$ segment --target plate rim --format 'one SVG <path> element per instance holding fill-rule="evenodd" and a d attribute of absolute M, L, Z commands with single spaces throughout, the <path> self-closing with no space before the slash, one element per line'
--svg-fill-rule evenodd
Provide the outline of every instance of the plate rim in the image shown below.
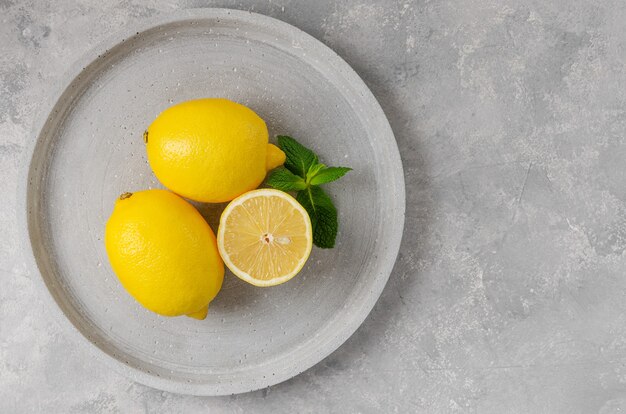
<path fill-rule="evenodd" d="M 223 8 L 194 8 L 159 14 L 117 31 L 96 44 L 70 65 L 63 75 L 55 78 L 38 107 L 38 114 L 34 119 L 22 160 L 17 192 L 17 212 L 22 255 L 28 272 L 36 282 L 37 289 L 57 324 L 68 337 L 97 360 L 129 379 L 154 388 L 175 393 L 202 396 L 229 395 L 253 391 L 278 384 L 294 377 L 316 365 L 335 351 L 356 332 L 370 313 L 378 300 L 392 272 L 397 259 L 404 230 L 406 202 L 404 174 L 401 158 L 395 137 L 386 115 L 370 89 L 352 67 L 332 49 L 319 40 L 291 24 L 269 16 L 242 10 Z M 380 259 L 386 261 L 384 274 L 376 278 L 370 287 L 370 293 L 361 304 L 361 311 L 342 314 L 344 323 L 341 330 L 336 330 L 332 340 L 326 342 L 322 346 L 299 361 L 289 373 L 281 375 L 265 375 L 262 379 L 256 378 L 212 384 L 204 383 L 187 383 L 157 376 L 125 364 L 102 350 L 79 331 L 63 311 L 48 288 L 35 258 L 29 225 L 29 182 L 36 148 L 47 120 L 65 92 L 86 67 L 101 55 L 134 35 L 159 26 L 191 19 L 208 19 L 220 17 L 254 22 L 296 34 L 303 40 L 318 46 L 320 51 L 336 62 L 344 71 L 343 75 L 349 78 L 351 86 L 357 88 L 366 102 L 378 111 L 387 133 L 383 138 L 387 141 L 388 155 L 393 161 L 390 169 L 396 196 L 394 213 L 387 223 L 387 227 L 392 227 L 391 236 L 387 243 L 386 256 Z"/>

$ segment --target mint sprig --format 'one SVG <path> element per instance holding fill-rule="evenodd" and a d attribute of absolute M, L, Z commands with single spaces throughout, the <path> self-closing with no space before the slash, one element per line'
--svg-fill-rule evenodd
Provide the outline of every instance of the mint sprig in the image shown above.
<path fill-rule="evenodd" d="M 338 227 L 337 211 L 330 198 L 319 186 L 336 180 L 345 175 L 352 168 L 344 167 L 329 167 L 319 162 L 318 156 L 312 151 L 305 147 L 289 136 L 278 136 L 278 145 L 286 155 L 286 160 L 283 167 L 273 170 L 266 181 L 268 186 L 284 191 L 297 191 L 296 198 L 309 214 L 313 230 L 313 243 L 320 248 L 334 248 Z"/>

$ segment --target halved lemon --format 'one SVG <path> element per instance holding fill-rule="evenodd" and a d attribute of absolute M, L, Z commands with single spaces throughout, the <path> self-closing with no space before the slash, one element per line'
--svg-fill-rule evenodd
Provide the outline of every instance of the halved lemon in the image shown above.
<path fill-rule="evenodd" d="M 226 266 L 237 276 L 243 280 L 257 286 L 274 286 L 290 280 L 301 270 L 309 256 L 312 248 L 312 226 L 307 212 L 293 197 L 282 191 L 271 189 L 261 189 L 248 192 L 231 201 L 222 214 L 218 231 L 218 249 Z"/>

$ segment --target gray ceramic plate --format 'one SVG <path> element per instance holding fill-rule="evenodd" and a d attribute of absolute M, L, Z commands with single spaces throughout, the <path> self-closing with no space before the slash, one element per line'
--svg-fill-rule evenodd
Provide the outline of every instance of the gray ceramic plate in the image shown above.
<path fill-rule="evenodd" d="M 351 68 L 326 46 L 294 27 L 268 17 L 240 11 L 217 9 L 186 10 L 163 17 L 112 39 L 86 56 L 65 80 L 37 128 L 21 191 L 28 257 L 35 271 L 40 273 L 50 306 L 69 331 L 110 366 L 147 385 L 180 393 L 215 395 L 251 391 L 283 381 L 316 364 L 343 343 L 360 325 L 377 300 L 389 276 L 399 248 L 404 219 L 404 182 L 399 154 L 390 126 L 372 94 Z M 291 282 L 272 288 L 255 288 L 227 273 L 223 289 L 212 304 L 207 319 L 165 318 L 144 310 L 123 290 L 109 266 L 103 244 L 103 229 L 116 197 L 123 192 L 159 187 L 146 161 L 142 132 L 160 111 L 172 104 L 198 97 L 225 97 L 246 104 L 266 120 L 272 134 L 290 134 L 315 150 L 327 164 L 351 166 L 355 171 L 326 187 L 338 206 L 341 226 L 336 249 L 314 250 L 304 270 Z M 221 206 L 201 206 L 201 210 L 213 225 Z"/>

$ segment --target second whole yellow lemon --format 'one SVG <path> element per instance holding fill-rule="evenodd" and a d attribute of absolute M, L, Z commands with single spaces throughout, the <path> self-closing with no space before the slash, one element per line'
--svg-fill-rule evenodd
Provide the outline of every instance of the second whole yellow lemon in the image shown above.
<path fill-rule="evenodd" d="M 259 186 L 268 171 L 284 163 L 285 155 L 279 148 L 269 143 L 267 125 L 256 113 L 246 106 L 222 98 L 206 98 L 183 102 L 166 109 L 153 121 L 144 134 L 149 162 L 156 176 L 162 184 L 177 194 L 196 201 L 216 203 L 229 201 L 242 194 Z"/>
<path fill-rule="evenodd" d="M 132 193 L 125 193 L 119 197 L 105 228 L 105 246 L 112 267 L 124 288 L 145 308 L 165 316 L 185 315 L 202 320 L 207 316 L 208 305 L 221 289 L 224 272 L 224 266 L 218 252 L 214 233 L 199 212 L 187 201 L 167 190 L 149 190 Z"/>

